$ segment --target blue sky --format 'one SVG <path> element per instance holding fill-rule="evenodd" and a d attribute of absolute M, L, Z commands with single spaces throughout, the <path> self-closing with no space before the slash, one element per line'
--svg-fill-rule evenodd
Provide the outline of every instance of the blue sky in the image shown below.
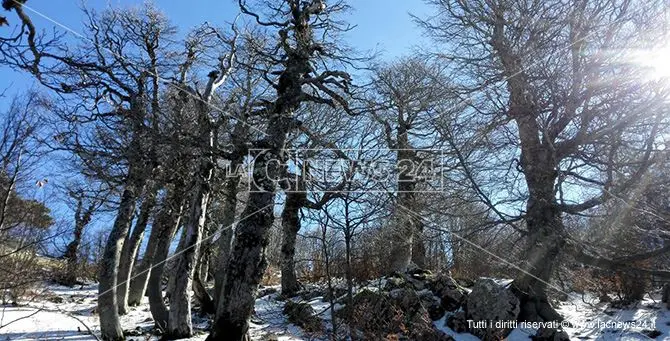
<path fill-rule="evenodd" d="M 343 19 L 356 27 L 343 38 L 350 46 L 362 51 L 376 50 L 380 52 L 381 59 L 388 60 L 411 53 L 413 48 L 422 41 L 421 32 L 412 21 L 409 13 L 423 17 L 428 11 L 427 6 L 420 0 L 349 0 L 353 8 Z M 113 7 L 126 7 L 141 4 L 144 0 L 122 0 L 94 1 L 62 0 L 53 1 L 38 0 L 31 0 L 26 3 L 26 11 L 32 18 L 38 30 L 51 31 L 54 27 L 61 32 L 67 32 L 63 27 L 85 34 L 82 30 L 83 15 L 80 9 L 82 2 L 86 7 L 100 10 L 109 5 Z M 195 0 L 189 1 L 157 0 L 153 3 L 164 12 L 182 34 L 205 21 L 222 26 L 233 20 L 238 13 L 237 0 Z M 12 96 L 33 87 L 40 88 L 30 75 L 12 70 L 6 67 L 0 66 L 0 90 L 8 89 L 5 97 L 0 99 L 0 115 L 4 114 Z M 45 202 L 51 209 L 56 219 L 70 221 L 72 213 L 63 202 L 55 201 L 55 188 L 38 188 L 30 185 L 35 181 L 29 181 L 22 195 Z M 48 178 L 56 182 L 69 177 L 61 168 L 54 164 L 59 162 L 54 159 L 46 162 L 51 166 L 41 167 L 34 176 L 37 179 Z M 111 224 L 111 216 L 98 215 L 94 225 L 101 226 Z M 6 13 L 12 25 L 18 21 L 13 13 Z M 11 28 L 0 27 L 0 34 L 6 34 Z M 76 37 L 68 31 L 66 38 L 75 41 Z M 63 26 L 58 28 L 55 22 Z"/>
<path fill-rule="evenodd" d="M 380 50 L 384 60 L 407 54 L 421 41 L 421 32 L 412 21 L 409 12 L 421 16 L 428 12 L 427 6 L 420 0 L 359 0 L 349 1 L 353 9 L 344 19 L 357 28 L 347 34 L 346 41 L 352 46 L 360 50 Z M 223 25 L 238 15 L 237 0 L 199 0 L 185 1 L 167 0 L 157 1 L 153 3 L 165 13 L 179 29 L 180 33 L 185 33 L 191 28 L 205 21 L 215 24 Z M 51 30 L 56 24 L 32 11 L 33 10 L 77 32 L 81 32 L 83 17 L 80 8 L 82 2 L 69 0 L 48 1 L 40 0 L 27 1 L 27 13 L 31 15 L 38 29 Z M 34 84 L 30 76 L 15 72 L 5 67 L 0 66 L 0 89 L 11 87 L 8 95 L 24 90 Z M 101 1 L 82 1 L 89 8 L 101 9 L 109 5 L 116 7 L 124 7 L 142 4 L 142 0 L 117 0 Z M 10 23 L 16 23 L 16 18 L 10 13 Z M 0 110 L 5 108 L 4 103 L 0 102 Z M 74 38 L 72 34 L 68 32 L 68 38 Z M 7 30 L 6 26 L 1 30 Z"/>

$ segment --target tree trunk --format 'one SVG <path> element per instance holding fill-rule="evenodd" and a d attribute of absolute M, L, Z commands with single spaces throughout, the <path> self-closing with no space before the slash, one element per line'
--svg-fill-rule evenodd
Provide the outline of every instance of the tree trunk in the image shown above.
<path fill-rule="evenodd" d="M 332 335 L 336 338 L 338 335 L 338 326 L 334 308 L 335 306 L 335 302 L 337 299 L 337 295 L 332 283 L 330 261 L 330 256 L 328 248 L 327 234 L 328 222 L 322 223 L 321 232 L 321 241 L 322 251 L 324 259 L 325 271 L 327 282 L 327 287 L 330 294 L 330 311 L 331 315 Z"/>
<path fill-rule="evenodd" d="M 211 244 L 208 243 L 202 247 L 197 264 L 195 274 L 194 273 L 193 286 L 194 295 L 200 306 L 200 315 L 205 316 L 208 314 L 214 314 L 216 311 L 216 306 L 213 299 L 207 290 L 204 284 L 208 281 L 209 268 L 211 253 Z M 211 223 L 206 235 L 212 234 L 211 227 Z"/>
<path fill-rule="evenodd" d="M 345 266 L 345 270 L 347 286 L 347 304 L 351 304 L 353 301 L 353 288 L 354 288 L 352 267 L 351 256 L 351 243 L 352 237 L 350 233 L 346 232 L 345 235 L 345 255 L 346 259 Z M 350 227 L 348 222 L 345 222 L 346 226 L 346 230 L 345 231 L 350 231 Z M 346 216 L 345 219 L 349 219 Z"/>
<path fill-rule="evenodd" d="M 518 319 L 522 321 L 559 321 L 563 319 L 551 306 L 546 293 L 548 284 L 561 251 L 565 243 L 560 234 L 562 227 L 560 216 L 555 210 L 543 203 L 536 203 L 528 206 L 527 225 L 530 232 L 527 242 L 527 249 L 524 256 L 526 263 L 523 270 L 514 280 L 512 287 L 515 294 L 519 297 L 521 310 Z"/>
<path fill-rule="evenodd" d="M 201 250 L 197 264 L 196 271 L 196 276 L 201 279 L 203 283 L 208 281 L 209 268 L 212 249 L 210 244 L 201 246 Z M 208 231 L 203 235 L 209 235 L 213 232 Z"/>
<path fill-rule="evenodd" d="M 424 265 L 425 253 L 420 235 L 422 228 L 421 220 L 414 211 L 418 209 L 415 194 L 416 181 L 414 172 L 418 171 L 415 164 L 416 158 L 416 152 L 410 144 L 407 135 L 407 128 L 401 115 L 399 115 L 399 122 L 397 130 L 397 160 L 400 170 L 397 183 L 398 194 L 395 212 L 395 225 L 392 232 L 391 239 L 390 272 L 406 272 L 412 265 L 415 259 Z"/>
<path fill-rule="evenodd" d="M 509 98 L 507 116 L 516 122 L 521 152 L 520 163 L 529 193 L 526 206 L 527 248 L 523 259 L 527 260 L 522 272 L 513 280 L 512 288 L 521 301 L 520 320 L 538 321 L 561 320 L 560 316 L 551 306 L 547 299 L 546 289 L 558 257 L 565 244 L 561 214 L 556 205 L 555 184 L 557 177 L 558 160 L 552 143 L 542 140 L 547 135 L 538 122 L 538 115 L 532 94 L 534 93 L 523 67 L 521 58 L 515 54 L 510 47 L 504 31 L 504 24 L 502 16 L 496 16 L 491 44 L 499 58 L 504 74 L 507 78 L 506 82 Z"/>
<path fill-rule="evenodd" d="M 410 226 L 407 224 L 405 219 L 399 218 L 395 220 L 396 224 L 393 229 L 390 244 L 390 272 L 405 272 L 410 268 L 412 256 L 413 234 Z"/>
<path fill-rule="evenodd" d="M 555 184 L 557 176 L 555 154 L 547 147 L 541 143 L 538 123 L 532 110 L 532 104 L 526 102 L 528 97 L 523 94 L 524 85 L 517 83 L 520 79 L 516 78 L 511 81 L 509 87 L 511 93 L 510 108 L 510 115 L 515 118 L 518 127 L 521 144 L 521 163 L 529 194 L 526 206 L 527 248 L 524 255 L 526 262 L 521 273 L 515 278 L 512 287 L 521 302 L 520 320 L 540 321 L 552 321 L 561 320 L 561 316 L 551 307 L 546 294 L 547 284 L 550 280 L 556 262 L 565 244 L 563 236 L 564 229 L 561 214 L 555 202 Z"/>
<path fill-rule="evenodd" d="M 538 126 L 533 115 L 521 109 L 528 110 L 529 105 L 525 104 L 517 108 L 521 114 L 516 119 L 521 139 L 522 152 L 521 161 L 528 189 L 529 196 L 526 206 L 527 248 L 524 255 L 526 262 L 521 273 L 514 280 L 512 287 L 521 302 L 520 320 L 537 321 L 555 321 L 563 318 L 552 308 L 547 298 L 546 290 L 558 258 L 565 245 L 563 234 L 564 229 L 560 211 L 555 202 L 555 184 L 557 173 L 555 169 L 556 165 L 552 151 L 546 150 L 539 140 Z"/>
<path fill-rule="evenodd" d="M 136 306 L 141 304 L 141 300 L 145 296 L 147 283 L 153 263 L 156 251 L 156 243 L 151 241 L 151 235 L 140 264 L 130 282 L 130 286 L 128 296 L 128 302 L 129 306 Z M 152 225 L 152 231 L 156 226 L 156 221 Z"/>
<path fill-rule="evenodd" d="M 412 215 L 413 220 L 412 222 L 414 237 L 413 236 L 412 257 L 412 261 L 418 268 L 424 269 L 428 266 L 426 262 L 426 250 L 424 242 L 423 227 L 423 223 L 419 217 Z"/>
<path fill-rule="evenodd" d="M 192 283 L 203 233 L 210 190 L 209 184 L 212 174 L 213 164 L 207 160 L 202 163 L 199 176 L 196 181 L 195 192 L 192 197 L 185 229 L 184 241 L 176 251 L 176 266 L 174 270 L 174 286 L 170 294 L 170 307 L 168 325 L 168 335 L 172 338 L 186 338 L 192 336 L 191 299 Z"/>
<path fill-rule="evenodd" d="M 253 309 L 255 301 L 255 294 L 266 266 L 265 249 L 268 243 L 269 229 L 274 220 L 273 206 L 274 192 L 258 192 L 250 194 L 249 201 L 242 215 L 249 218 L 241 221 L 236 229 L 234 246 L 228 264 L 227 276 L 217 308 L 216 323 L 213 330 L 208 339 L 213 340 L 225 339 L 233 341 L 244 340 L 248 331 L 248 319 Z"/>
<path fill-rule="evenodd" d="M 77 207 L 75 213 L 75 228 L 73 234 L 73 239 L 67 246 L 63 258 L 67 260 L 66 272 L 65 276 L 62 280 L 63 284 L 71 286 L 77 283 L 78 267 L 79 261 L 78 256 L 79 248 L 85 226 L 89 224 L 96 205 L 89 206 L 87 210 L 84 211 L 82 197 L 77 197 Z"/>
<path fill-rule="evenodd" d="M 519 297 L 521 310 L 518 319 L 521 321 L 561 321 L 562 317 L 552 307 L 549 301 L 546 293 L 547 285 L 551 279 L 551 275 L 561 250 L 564 243 L 555 236 L 542 236 L 535 245 L 531 246 L 527 252 L 528 262 L 526 267 L 524 267 L 525 273 L 522 273 L 516 277 L 512 285 L 514 293 Z"/>
<path fill-rule="evenodd" d="M 262 142 L 264 149 L 254 160 L 249 197 L 240 222 L 235 230 L 235 243 L 228 263 L 226 276 L 218 302 L 217 313 L 207 340 L 219 340 L 240 341 L 248 339 L 249 320 L 255 304 L 255 295 L 267 264 L 265 253 L 269 240 L 269 232 L 274 220 L 274 200 L 276 188 L 275 180 L 283 175 L 284 151 L 287 136 L 296 125 L 293 115 L 305 97 L 302 89 L 305 76 L 312 72 L 311 58 L 315 52 L 312 36 L 311 15 L 317 15 L 323 11 L 323 6 L 292 7 L 292 34 L 296 41 L 293 47 L 287 41 L 287 30 L 281 30 L 280 39 L 284 41 L 283 48 L 288 57 L 284 63 L 276 88 L 277 98 L 267 109 L 268 123 Z"/>
<path fill-rule="evenodd" d="M 247 339 L 249 324 L 249 318 L 254 308 L 256 291 L 261 280 L 267 264 L 265 252 L 269 239 L 269 230 L 274 220 L 273 206 L 276 186 L 272 179 L 276 179 L 282 172 L 277 162 L 284 159 L 282 150 L 292 122 L 290 118 L 285 116 L 287 113 L 277 107 L 278 112 L 273 113 L 268 126 L 267 135 L 272 148 L 262 153 L 255 159 L 253 171 L 252 186 L 246 206 L 243 212 L 242 217 L 235 230 L 235 243 L 229 259 L 225 281 L 218 301 L 217 312 L 211 333 L 207 340 L 215 340 L 224 339 L 234 341 L 239 341 Z M 289 112 L 293 112 L 294 105 Z M 292 94 L 295 99 L 297 94 Z"/>
<path fill-rule="evenodd" d="M 175 185 L 168 195 L 162 208 L 157 217 L 151 232 L 147 248 L 155 250 L 150 265 L 151 269 L 146 289 L 149 299 L 150 309 L 155 323 L 158 328 L 163 331 L 167 331 L 168 317 L 168 310 L 163 299 L 163 293 L 161 283 L 166 260 L 169 253 L 169 246 L 180 223 L 181 216 L 183 207 L 182 202 L 182 189 L 179 185 Z"/>
<path fill-rule="evenodd" d="M 103 262 L 100 268 L 99 277 L 98 314 L 99 313 L 101 333 L 104 340 L 123 340 L 124 338 L 119 319 L 116 289 L 117 285 L 118 269 L 122 247 L 131 223 L 139 190 L 141 187 L 138 183 L 135 166 L 131 164 L 129 172 L 128 179 L 121 198 L 117 216 L 107 241 L 103 255 Z"/>
<path fill-rule="evenodd" d="M 170 265 L 173 267 L 169 268 L 170 272 L 171 273 L 167 276 L 167 280 L 165 292 L 166 297 L 169 299 L 174 290 L 176 283 L 177 277 L 173 270 L 175 269 L 177 265 L 175 261 L 172 261 Z M 179 241 L 176 250 L 179 250 L 184 248 L 183 244 L 187 242 L 186 234 L 187 230 L 185 225 L 187 222 L 186 220 L 182 225 L 177 227 L 177 231 L 180 235 L 178 239 Z M 187 209 L 190 208 L 190 200 L 185 201 Z M 177 254 L 173 255 L 173 258 L 177 258 Z"/>
<path fill-rule="evenodd" d="M 141 243 L 152 211 L 156 202 L 156 194 L 157 188 L 154 184 L 149 190 L 141 206 L 139 215 L 132 233 L 123 245 L 118 273 L 117 301 L 119 314 L 124 316 L 128 311 L 129 307 L 128 299 L 131 276 L 138 250 Z"/>
<path fill-rule="evenodd" d="M 298 233 L 300 229 L 300 225 L 299 214 L 305 200 L 305 192 L 287 192 L 283 211 L 281 217 L 282 233 L 281 260 L 281 280 L 282 296 L 287 297 L 292 297 L 301 289 L 296 277 L 294 255 L 295 257 L 295 246 Z"/>
<path fill-rule="evenodd" d="M 154 218 L 148 242 L 140 264 L 133 276 L 130 282 L 130 286 L 128 296 L 128 302 L 129 306 L 135 306 L 140 305 L 142 299 L 146 293 L 147 284 L 151 270 L 153 265 L 156 252 L 158 233 L 154 233 L 154 229 L 161 229 L 160 223 L 165 223 L 165 219 L 160 217 L 166 214 L 163 210 L 169 210 L 165 206 L 170 204 L 167 199 L 163 201 L 161 208 Z"/>
<path fill-rule="evenodd" d="M 193 290 L 196 297 L 200 305 L 200 315 L 205 316 L 208 314 L 214 314 L 216 311 L 216 306 L 213 300 L 207 291 L 203 281 L 203 277 L 196 273 L 194 277 L 193 284 Z"/>
<path fill-rule="evenodd" d="M 215 273 L 214 304 L 218 306 L 224 282 L 226 277 L 226 273 L 232 245 L 234 233 L 234 228 L 237 204 L 237 199 L 239 180 L 239 176 L 233 176 L 227 180 L 226 184 L 224 201 L 223 214 L 221 220 L 218 224 L 221 231 L 218 244 L 218 253 L 215 265 L 219 270 Z M 239 163 L 233 161 L 231 169 L 235 169 Z"/>

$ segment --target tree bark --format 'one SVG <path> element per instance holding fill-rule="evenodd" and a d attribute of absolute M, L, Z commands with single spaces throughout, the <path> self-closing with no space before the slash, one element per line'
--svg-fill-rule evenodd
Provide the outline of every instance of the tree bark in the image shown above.
<path fill-rule="evenodd" d="M 193 288 L 194 296 L 200 305 L 200 315 L 205 316 L 208 314 L 216 314 L 216 306 L 212 297 L 206 288 L 205 284 L 208 280 L 210 262 L 212 250 L 212 243 L 203 243 L 195 271 L 193 282 Z M 206 226 L 210 226 L 206 230 L 206 235 L 213 233 L 212 229 L 211 218 L 210 221 Z"/>
<path fill-rule="evenodd" d="M 226 276 L 231 249 L 233 242 L 235 218 L 236 214 L 238 189 L 240 177 L 236 175 L 228 179 L 226 183 L 223 213 L 221 220 L 218 224 L 221 232 L 218 243 L 218 252 L 215 266 L 219 270 L 215 272 L 214 305 L 218 306 Z M 233 171 L 237 166 L 239 162 L 233 162 Z"/>
<path fill-rule="evenodd" d="M 168 325 L 168 336 L 172 338 L 186 338 L 192 336 L 191 299 L 192 283 L 199 252 L 205 222 L 208 200 L 210 193 L 209 182 L 212 176 L 213 164 L 207 159 L 201 166 L 201 173 L 196 180 L 195 192 L 192 197 L 185 229 L 184 241 L 176 251 L 176 266 L 174 270 L 174 286 L 170 295 L 170 305 Z"/>
<path fill-rule="evenodd" d="M 533 234 L 529 237 L 527 249 L 525 253 L 526 264 L 522 267 L 523 271 L 515 278 L 512 284 L 512 290 L 520 300 L 520 313 L 518 319 L 521 321 L 561 321 L 562 317 L 552 307 L 546 294 L 548 285 L 558 258 L 565 243 L 560 236 L 543 228 L 543 231 L 539 231 Z M 546 226 L 552 226 L 548 221 Z"/>
<path fill-rule="evenodd" d="M 345 224 L 345 269 L 347 288 L 347 304 L 351 304 L 353 301 L 353 295 L 354 285 L 353 281 L 352 260 L 352 250 L 351 246 L 352 238 L 351 234 L 349 233 L 351 228 L 348 221 Z"/>
<path fill-rule="evenodd" d="M 150 309 L 155 323 L 158 328 L 163 331 L 167 330 L 168 320 L 168 310 L 163 299 L 163 294 L 161 282 L 167 257 L 169 253 L 169 246 L 180 223 L 183 207 L 183 193 L 180 184 L 176 184 L 170 191 L 160 211 L 152 228 L 148 244 L 147 249 L 155 250 L 150 265 L 151 269 L 147 285 L 146 291 L 149 298 Z"/>
<path fill-rule="evenodd" d="M 151 241 L 151 235 L 140 264 L 130 282 L 130 286 L 128 296 L 128 302 L 129 306 L 136 306 L 141 304 L 141 300 L 145 296 L 147 283 L 153 263 L 156 251 L 156 243 Z M 155 220 L 152 226 L 152 231 L 156 226 Z"/>
<path fill-rule="evenodd" d="M 276 87 L 277 96 L 275 101 L 267 107 L 268 120 L 264 138 L 261 143 L 264 149 L 255 159 L 253 166 L 252 185 L 247 204 L 235 232 L 235 241 L 228 265 L 226 277 L 218 302 L 217 313 L 207 340 L 222 340 L 239 341 L 248 339 L 249 320 L 255 303 L 255 295 L 267 264 L 265 252 L 269 239 L 269 232 L 274 220 L 273 210 L 276 187 L 274 180 L 283 175 L 284 154 L 283 150 L 288 134 L 297 124 L 293 117 L 295 112 L 306 98 L 302 88 L 304 80 L 314 70 L 310 60 L 315 53 L 312 28 L 312 15 L 318 15 L 326 8 L 321 1 L 315 1 L 309 6 L 301 6 L 298 2 L 290 1 L 290 29 L 281 29 L 279 33 L 282 48 L 287 57 L 282 67 Z M 320 82 L 320 89 L 331 94 L 337 95 Z M 288 34 L 292 35 L 295 41 L 290 44 Z"/>
<path fill-rule="evenodd" d="M 555 202 L 554 184 L 556 179 L 555 162 L 551 156 L 551 152 L 543 149 L 538 137 L 538 128 L 533 115 L 526 113 L 517 117 L 517 123 L 521 139 L 522 153 L 521 161 L 529 193 L 529 198 L 526 206 L 527 248 L 524 254 L 526 261 L 522 271 L 514 280 L 512 287 L 521 302 L 520 320 L 527 320 L 532 321 L 539 320 L 548 321 L 561 320 L 560 316 L 549 304 L 546 293 L 547 285 L 551 278 L 556 261 L 566 243 L 563 237 L 564 230 L 561 213 Z"/>
<path fill-rule="evenodd" d="M 226 270 L 226 277 L 218 303 L 215 321 L 208 340 L 246 340 L 248 331 L 250 316 L 254 307 L 256 291 L 261 280 L 267 264 L 265 252 L 269 239 L 269 230 L 274 220 L 273 208 L 276 185 L 273 180 L 283 173 L 280 164 L 284 159 L 282 148 L 293 121 L 291 115 L 298 106 L 297 100 L 300 94 L 300 74 L 291 74 L 291 81 L 299 88 L 286 89 L 274 107 L 266 132 L 268 149 L 257 156 L 253 168 L 252 188 L 240 222 L 235 230 L 234 245 Z"/>
<path fill-rule="evenodd" d="M 502 13 L 495 13 L 495 23 L 491 43 L 501 62 L 504 74 L 507 78 L 506 84 L 509 94 L 508 115 L 517 125 L 521 153 L 520 164 L 522 168 L 529 194 L 526 206 L 527 247 L 524 256 L 526 262 L 522 268 L 524 270 L 513 280 L 512 289 L 521 300 L 520 320 L 541 321 L 561 320 L 561 316 L 551 306 L 547 298 L 546 290 L 557 259 L 566 243 L 563 237 L 564 230 L 561 213 L 556 203 L 555 185 L 558 163 L 556 154 L 552 146 L 543 143 L 541 129 L 537 121 L 538 117 L 533 100 L 531 87 L 521 63 L 521 59 L 510 49 L 504 31 L 504 21 Z"/>
<path fill-rule="evenodd" d="M 184 235 L 176 252 L 176 267 L 170 292 L 170 307 L 168 329 L 168 336 L 175 338 L 183 338 L 192 336 L 191 305 L 191 294 L 194 275 L 199 258 L 200 246 L 204 229 L 208 204 L 211 191 L 210 184 L 216 162 L 212 156 L 216 146 L 214 121 L 210 115 L 209 103 L 217 88 L 223 84 L 232 70 L 235 46 L 233 41 L 232 49 L 228 57 L 228 65 L 224 64 L 222 59 L 221 70 L 209 74 L 209 80 L 203 94 L 198 102 L 199 143 L 202 154 L 199 158 L 199 164 L 197 169 L 194 190 L 191 197 L 188 219 L 184 228 Z"/>
<path fill-rule="evenodd" d="M 399 113 L 396 139 L 397 159 L 399 170 L 397 186 L 398 192 L 395 214 L 395 221 L 396 225 L 393 231 L 391 243 L 390 266 L 391 272 L 406 272 L 416 260 L 422 264 L 413 264 L 420 267 L 425 265 L 425 251 L 422 241 L 422 230 L 423 226 L 419 218 L 413 213 L 417 208 L 415 191 L 416 187 L 416 152 L 409 142 L 407 127 L 401 113 Z"/>
<path fill-rule="evenodd" d="M 187 221 L 183 220 L 181 226 L 178 226 L 176 231 L 179 235 L 177 247 L 176 250 L 183 249 L 183 245 L 186 241 L 186 233 L 187 231 L 185 227 L 186 222 Z M 169 299 L 174 290 L 176 283 L 177 276 L 173 275 L 168 275 L 167 278 L 165 292 L 165 296 Z M 172 261 L 170 265 L 173 267 L 169 268 L 171 274 L 173 274 L 172 270 L 176 267 L 176 262 Z M 186 209 L 190 208 L 190 200 L 185 200 Z M 176 255 L 172 256 L 176 258 Z"/>
<path fill-rule="evenodd" d="M 278 178 L 283 172 L 279 163 L 284 162 L 283 147 L 288 134 L 294 124 L 292 114 L 298 108 L 301 91 L 300 80 L 303 74 L 296 70 L 309 70 L 303 66 L 309 65 L 309 59 L 289 61 L 289 66 L 280 79 L 279 97 L 275 103 L 268 125 L 266 143 L 268 148 L 256 158 L 253 168 L 252 187 L 247 204 L 242 214 L 242 219 L 237 226 L 234 237 L 235 243 L 228 262 L 225 280 L 218 303 L 215 322 L 208 340 L 216 340 L 224 338 L 228 340 L 244 340 L 248 338 L 249 319 L 255 303 L 255 294 L 267 265 L 265 252 L 269 239 L 269 230 L 274 220 L 273 208 L 276 185 L 273 180 Z"/>
<path fill-rule="evenodd" d="M 425 269 L 428 265 L 426 261 L 426 251 L 423 232 L 424 227 L 423 223 L 419 218 L 412 214 L 413 222 L 413 234 L 414 232 L 412 251 L 412 261 L 418 268 Z"/>
<path fill-rule="evenodd" d="M 306 201 L 306 197 L 305 192 L 301 192 L 302 188 L 298 187 L 295 191 L 291 191 L 286 193 L 285 205 L 281 216 L 282 234 L 281 257 L 281 280 L 282 296 L 287 297 L 293 297 L 300 289 L 300 285 L 296 277 L 294 255 L 295 257 L 295 246 L 298 233 L 301 227 L 299 217 L 300 210 Z"/>
<path fill-rule="evenodd" d="M 216 306 L 213 300 L 207 291 L 203 281 L 203 278 L 197 274 L 195 275 L 193 282 L 193 289 L 194 293 L 200 304 L 200 315 L 205 316 L 208 314 L 214 314 L 216 311 Z"/>
<path fill-rule="evenodd" d="M 83 208 L 83 199 L 79 196 L 77 199 L 77 207 L 75 213 L 75 228 L 73 234 L 73 240 L 67 245 L 66 250 L 63 256 L 67 261 L 66 272 L 65 277 L 62 281 L 67 285 L 71 286 L 77 283 L 78 265 L 79 263 L 78 254 L 84 228 L 90 223 L 95 206 L 96 205 L 91 205 L 86 209 Z"/>
<path fill-rule="evenodd" d="M 140 209 L 140 213 L 132 233 L 123 245 L 118 273 L 117 301 L 119 314 L 124 315 L 128 312 L 129 306 L 128 297 L 131 277 L 137 253 L 141 243 L 148 224 L 149 219 L 156 202 L 156 193 L 158 189 L 154 184 L 148 191 L 146 197 L 143 202 Z"/>
<path fill-rule="evenodd" d="M 156 254 L 157 238 L 159 234 L 152 232 L 157 229 L 161 228 L 160 224 L 165 223 L 165 219 L 160 217 L 165 216 L 166 205 L 170 205 L 168 198 L 165 198 L 160 206 L 160 209 L 155 216 L 152 224 L 151 233 L 144 253 L 140 263 L 130 282 L 130 286 L 128 296 L 128 302 L 129 306 L 136 306 L 140 304 L 142 299 L 146 294 L 147 284 Z"/>
<path fill-rule="evenodd" d="M 235 233 L 235 242 L 228 265 L 226 280 L 218 305 L 216 317 L 212 332 L 208 338 L 210 340 L 244 340 L 249 328 L 248 319 L 254 307 L 256 290 L 260 282 L 267 263 L 265 256 L 265 249 L 268 243 L 269 228 L 272 224 L 274 219 L 273 212 L 274 192 L 257 192 L 250 194 L 248 203 L 242 215 L 245 219 L 239 223 Z"/>
<path fill-rule="evenodd" d="M 116 289 L 121 250 L 130 226 L 134 212 L 138 193 L 141 187 L 137 172 L 136 165 L 131 164 L 128 177 L 120 202 L 117 216 L 107 241 L 103 255 L 103 263 L 100 268 L 99 277 L 98 313 L 99 313 L 101 333 L 104 340 L 116 341 L 124 339 L 123 331 L 121 327 L 119 319 Z"/>
<path fill-rule="evenodd" d="M 204 275 L 206 276 L 207 272 L 196 272 L 193 282 L 193 288 L 194 294 L 200 305 L 200 315 L 205 316 L 208 314 L 212 314 L 216 313 L 216 306 L 211 296 L 207 290 L 205 286 L 205 280 L 203 276 Z"/>

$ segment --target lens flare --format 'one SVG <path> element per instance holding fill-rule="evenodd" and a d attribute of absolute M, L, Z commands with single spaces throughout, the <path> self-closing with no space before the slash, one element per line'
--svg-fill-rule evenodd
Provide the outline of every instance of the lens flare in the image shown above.
<path fill-rule="evenodd" d="M 649 50 L 638 50 L 632 53 L 632 62 L 644 68 L 646 73 L 646 77 L 650 79 L 657 80 L 663 79 L 666 80 L 670 80 L 670 46 L 661 48 Z"/>

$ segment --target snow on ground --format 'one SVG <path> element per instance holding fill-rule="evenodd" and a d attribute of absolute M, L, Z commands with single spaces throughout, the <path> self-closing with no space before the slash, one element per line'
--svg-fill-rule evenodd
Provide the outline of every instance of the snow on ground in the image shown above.
<path fill-rule="evenodd" d="M 654 340 L 670 340 L 670 311 L 660 301 L 660 295 L 646 296 L 644 300 L 626 309 L 612 309 L 605 303 L 598 303 L 598 299 L 591 296 L 572 293 L 565 302 L 561 302 L 557 309 L 566 321 L 564 330 L 569 334 L 571 340 L 648 340 L 653 339 L 642 332 L 656 330 L 662 333 Z M 475 341 L 480 339 L 469 333 L 456 333 L 445 325 L 446 317 L 434 322 L 437 327 L 458 341 Z M 506 339 L 510 341 L 526 341 L 537 332 L 534 328 L 516 328 Z"/>
<path fill-rule="evenodd" d="M 274 293 L 260 298 L 256 300 L 255 313 L 251 320 L 250 326 L 252 339 L 259 339 L 257 340 L 267 339 L 271 336 L 276 336 L 276 340 L 286 341 L 303 340 L 302 332 L 300 328 L 291 324 L 287 323 L 286 318 L 282 312 L 284 307 L 284 302 L 277 299 L 278 294 Z"/>
<path fill-rule="evenodd" d="M 670 340 L 670 312 L 665 305 L 660 302 L 660 294 L 646 295 L 645 299 L 638 303 L 625 309 L 617 309 L 609 308 L 608 304 L 598 303 L 598 299 L 586 294 L 582 299 L 582 295 L 573 293 L 567 302 L 563 302 L 558 310 L 573 326 L 565 329 L 572 339 L 593 340 L 647 340 L 651 338 L 641 332 L 645 331 L 656 330 L 663 333 L 655 340 Z"/>
<path fill-rule="evenodd" d="M 38 290 L 39 298 L 20 306 L 0 306 L 0 341 L 11 340 L 95 340 L 91 333 L 99 334 L 99 324 L 96 312 L 97 294 L 97 284 L 71 288 L 53 285 L 49 285 Z M 573 340 L 649 340 L 650 336 L 644 335 L 643 330 L 657 330 L 663 333 L 655 340 L 670 340 L 670 311 L 660 303 L 660 299 L 656 295 L 648 296 L 641 302 L 625 309 L 611 309 L 607 304 L 599 303 L 595 297 L 572 293 L 566 302 L 561 302 L 558 310 L 571 325 L 565 329 Z M 250 324 L 252 340 L 273 340 L 282 341 L 319 340 L 313 335 L 307 335 L 299 328 L 287 322 L 283 312 L 284 302 L 277 299 L 278 293 L 272 293 L 256 300 L 255 313 Z M 138 307 L 132 307 L 128 315 L 122 316 L 122 325 L 127 329 L 135 329 L 141 334 L 146 334 L 153 324 L 146 300 Z M 323 320 L 327 332 L 330 328 L 330 305 L 319 296 L 306 301 Z M 436 326 L 459 341 L 477 341 L 477 337 L 467 333 L 458 334 L 445 326 L 446 316 L 435 322 Z M 203 341 L 207 336 L 208 321 L 194 316 L 195 336 L 188 340 Z M 525 329 L 517 328 L 509 335 L 508 340 L 515 341 L 526 341 L 535 333 L 535 329 Z M 157 337 L 136 336 L 128 338 L 132 340 L 156 340 Z"/>
<path fill-rule="evenodd" d="M 39 298 L 29 302 L 24 302 L 19 306 L 0 306 L 0 341 L 11 340 L 97 340 L 90 332 L 99 336 L 99 321 L 96 313 L 98 285 L 79 286 L 72 288 L 55 285 L 48 285 L 37 291 Z M 250 327 L 253 340 L 293 341 L 306 339 L 301 330 L 287 322 L 282 312 L 284 303 L 276 299 L 276 293 L 258 299 Z M 128 314 L 121 317 L 121 323 L 125 330 L 135 330 L 146 335 L 153 325 L 146 296 L 141 306 L 131 308 Z M 194 329 L 196 335 L 188 340 L 201 341 L 206 338 L 209 322 L 194 315 Z M 317 313 L 323 311 L 325 303 L 321 302 L 320 297 L 310 301 Z M 127 338 L 131 340 L 157 340 L 157 336 L 152 336 L 148 339 L 145 335 Z"/>
<path fill-rule="evenodd" d="M 87 329 L 96 330 L 98 326 L 97 318 L 92 314 L 96 304 L 95 294 L 97 290 L 97 286 L 86 286 L 75 289 L 57 286 L 52 286 L 38 289 L 36 294 L 40 297 L 24 306 L 13 307 L 9 306 L 2 306 L 0 313 L 0 340 L 23 340 L 46 339 L 71 340 L 89 340 L 93 339 Z"/>

